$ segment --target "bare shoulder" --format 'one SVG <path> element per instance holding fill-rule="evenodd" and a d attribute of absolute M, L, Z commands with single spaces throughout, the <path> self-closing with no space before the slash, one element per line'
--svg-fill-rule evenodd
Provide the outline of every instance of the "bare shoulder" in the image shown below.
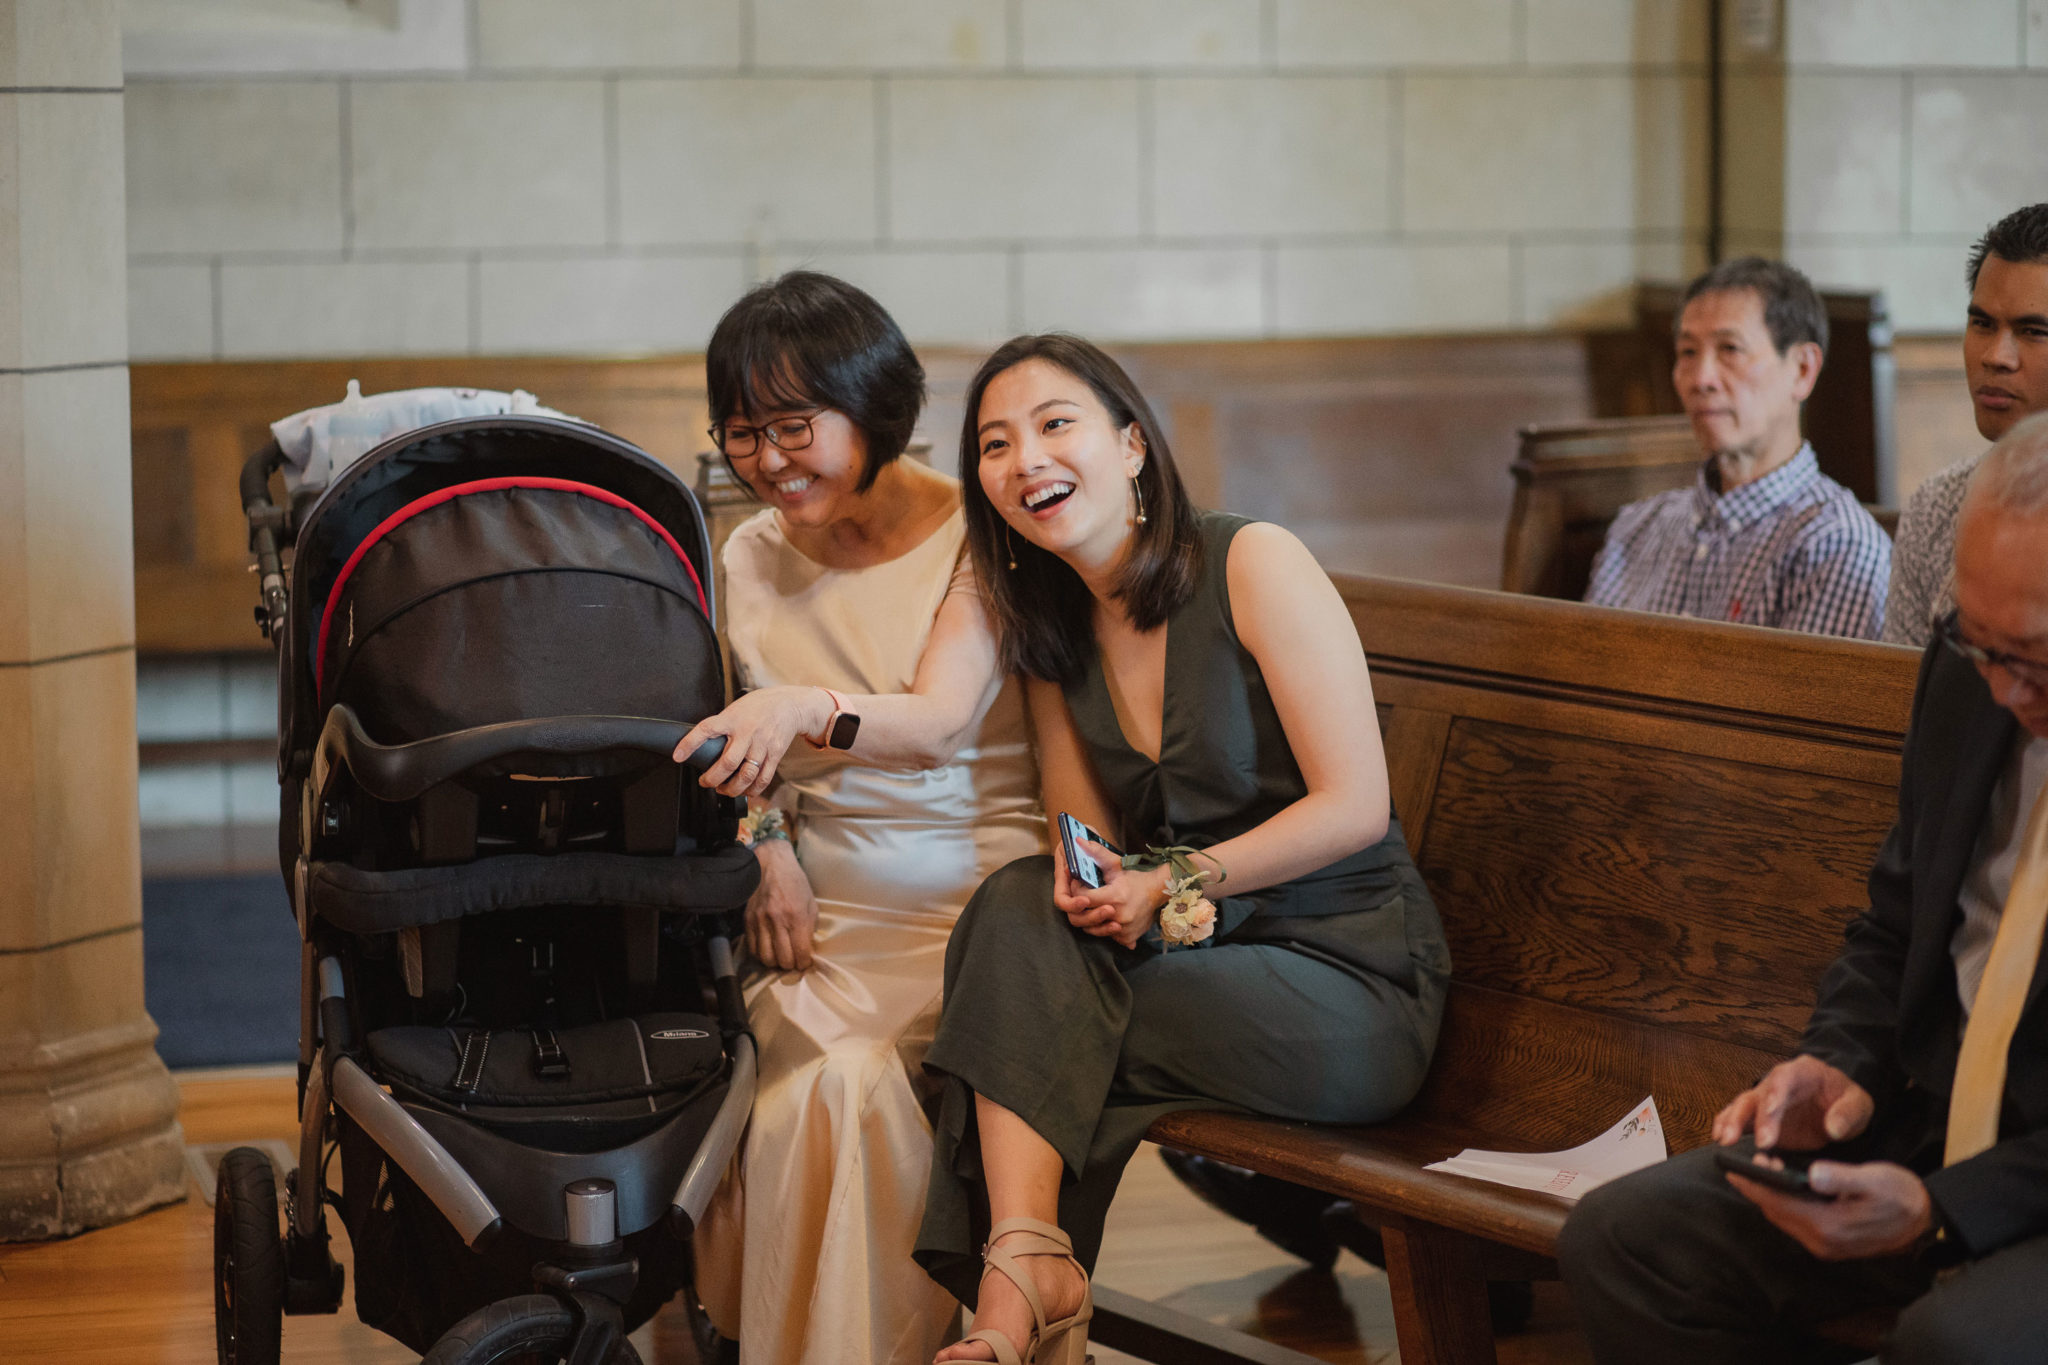
<path fill-rule="evenodd" d="M 1254 521 L 1243 526 L 1230 542 L 1226 563 L 1227 581 L 1234 599 L 1241 592 L 1259 593 L 1277 588 L 1299 591 L 1308 580 L 1327 581 L 1327 575 L 1310 551 L 1293 533 L 1275 523 Z"/>
<path fill-rule="evenodd" d="M 1293 649 L 1312 637 L 1355 638 L 1347 607 L 1325 570 L 1303 543 L 1284 527 L 1260 522 L 1245 525 L 1233 539 L 1228 555 L 1226 581 L 1237 635 L 1256 658 L 1273 649 Z"/>

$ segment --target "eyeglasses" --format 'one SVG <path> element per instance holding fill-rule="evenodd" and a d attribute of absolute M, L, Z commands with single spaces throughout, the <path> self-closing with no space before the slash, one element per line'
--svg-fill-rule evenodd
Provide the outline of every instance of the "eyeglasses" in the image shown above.
<path fill-rule="evenodd" d="M 1981 646 L 1966 639 L 1961 632 L 1958 615 L 1950 612 L 1937 626 L 1937 634 L 1945 646 L 1981 669 L 1996 668 L 2005 672 L 2013 679 L 2033 689 L 2048 691 L 2048 662 Z"/>
<path fill-rule="evenodd" d="M 729 423 L 710 427 L 708 433 L 720 452 L 731 459 L 750 458 L 757 454 L 763 437 L 778 449 L 787 452 L 808 448 L 814 440 L 813 422 L 818 412 L 807 415 L 781 418 L 760 427 Z"/>

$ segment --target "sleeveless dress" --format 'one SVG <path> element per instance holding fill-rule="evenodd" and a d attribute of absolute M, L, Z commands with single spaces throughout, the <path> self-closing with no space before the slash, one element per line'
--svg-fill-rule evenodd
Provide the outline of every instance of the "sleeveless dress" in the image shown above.
<path fill-rule="evenodd" d="M 950 764 L 928 771 L 879 770 L 799 742 L 786 752 L 776 794 L 793 816 L 796 852 L 820 905 L 812 966 L 804 972 L 760 969 L 745 990 L 760 1051 L 760 1087 L 744 1147 L 696 1235 L 698 1289 L 714 1323 L 740 1342 L 742 1365 L 924 1365 L 953 1332 L 957 1309 L 910 1260 L 931 1153 L 930 1086 L 919 1069 L 937 1019 L 944 947 L 961 907 L 990 871 L 1047 846 L 1020 688 L 1011 680 Z M 736 528 L 725 549 L 729 641 L 740 685 L 751 689 L 793 682 L 866 695 L 908 692 L 941 603 L 951 592 L 975 592 L 958 511 L 916 548 L 885 564 L 845 571 L 823 567 L 791 547 L 770 510 Z"/>
<path fill-rule="evenodd" d="M 1202 944 L 1166 950 L 1153 929 L 1133 950 L 1074 930 L 1053 906 L 1051 857 L 1028 857 L 997 871 L 966 906 L 947 950 L 944 1008 L 926 1065 L 942 1082 L 942 1102 L 918 1258 L 934 1278 L 971 1305 L 990 1219 L 974 1120 L 974 1095 L 983 1095 L 1022 1117 L 1059 1152 L 1065 1167 L 1058 1216 L 1084 1266 L 1093 1267 L 1108 1206 L 1124 1167 L 1154 1119 L 1180 1108 L 1222 1108 L 1305 1121 L 1367 1124 L 1392 1116 L 1419 1090 L 1434 1049 L 1450 959 L 1434 905 L 1411 861 L 1397 820 L 1379 843 L 1298 878 L 1239 896 L 1216 895 L 1216 933 Z M 1098 654 L 1064 696 L 1130 846 L 1215 845 L 1257 826 L 1308 792 L 1257 663 L 1235 634 L 1225 573 L 1229 546 L 1245 519 L 1212 512 L 1201 517 L 1204 558 L 1195 594 L 1168 621 L 1161 756 L 1155 763 L 1129 746 L 1114 711 Z"/>

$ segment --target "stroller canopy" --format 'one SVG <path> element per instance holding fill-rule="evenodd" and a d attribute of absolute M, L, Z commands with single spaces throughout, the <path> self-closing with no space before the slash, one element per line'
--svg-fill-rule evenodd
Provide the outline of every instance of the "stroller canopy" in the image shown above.
<path fill-rule="evenodd" d="M 722 693 L 703 521 L 694 499 L 673 474 L 627 443 L 584 425 L 543 418 L 487 418 L 451 422 L 410 432 L 363 457 L 331 486 L 306 516 L 294 558 L 286 723 L 288 751 L 309 747 L 329 706 L 348 703 L 378 742 L 399 743 L 503 721 L 557 715 L 604 714 L 694 721 L 719 709 Z"/>

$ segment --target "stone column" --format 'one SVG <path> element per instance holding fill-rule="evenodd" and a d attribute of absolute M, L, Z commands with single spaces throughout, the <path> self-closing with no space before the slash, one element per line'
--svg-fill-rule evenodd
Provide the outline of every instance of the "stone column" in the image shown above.
<path fill-rule="evenodd" d="M 0 0 L 0 1240 L 69 1235 L 181 1197 L 182 1177 L 176 1089 L 153 1047 L 156 1028 L 143 1010 L 128 405 L 122 79 L 118 0 Z"/>

